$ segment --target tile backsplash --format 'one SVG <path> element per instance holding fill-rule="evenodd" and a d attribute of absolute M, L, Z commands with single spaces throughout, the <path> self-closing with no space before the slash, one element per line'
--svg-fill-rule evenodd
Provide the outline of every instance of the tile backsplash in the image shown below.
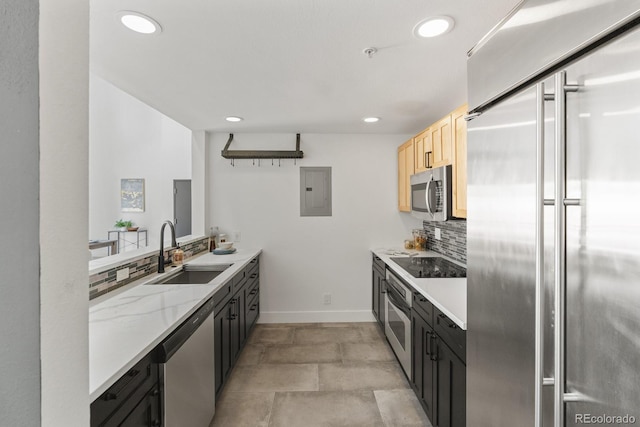
<path fill-rule="evenodd" d="M 91 275 L 89 278 L 89 298 L 90 300 L 119 288 L 157 271 L 158 265 L 158 252 L 136 259 Z M 185 244 L 180 244 L 185 256 L 185 260 L 208 249 L 208 236 Z M 121 281 L 116 280 L 118 270 L 124 269 L 129 267 L 129 277 Z M 165 256 L 172 255 L 175 249 L 165 251 Z"/>
<path fill-rule="evenodd" d="M 467 260 L 466 227 L 466 220 L 449 220 L 451 221 L 437 222 L 423 221 L 423 227 L 427 234 L 427 249 L 443 254 L 465 264 Z M 441 229 L 441 240 L 435 240 L 435 228 Z"/>

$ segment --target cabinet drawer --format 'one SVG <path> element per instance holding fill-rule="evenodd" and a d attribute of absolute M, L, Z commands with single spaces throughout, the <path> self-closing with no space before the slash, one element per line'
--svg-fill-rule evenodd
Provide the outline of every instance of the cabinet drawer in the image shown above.
<path fill-rule="evenodd" d="M 214 304 L 214 308 L 216 312 L 226 304 L 226 302 L 230 299 L 232 295 L 233 286 L 233 282 L 231 279 L 230 281 L 221 286 L 215 293 L 213 297 Z"/>
<path fill-rule="evenodd" d="M 234 276 L 232 280 L 233 285 L 232 292 L 234 294 L 244 285 L 247 277 L 247 269 L 245 268 Z"/>
<path fill-rule="evenodd" d="M 259 280 L 257 277 L 253 282 L 248 285 L 245 292 L 245 297 L 246 305 L 247 309 L 252 304 L 259 293 Z"/>
<path fill-rule="evenodd" d="M 434 307 L 432 303 L 425 297 L 419 292 L 414 290 L 413 293 L 413 299 L 412 308 L 421 315 L 428 324 L 429 326 L 433 326 Z"/>
<path fill-rule="evenodd" d="M 246 316 L 246 328 L 247 332 L 250 331 L 253 326 L 256 322 L 259 315 L 260 309 L 259 293 L 257 293 L 253 303 L 247 307 Z"/>
<path fill-rule="evenodd" d="M 107 421 L 120 409 L 124 410 L 125 404 L 137 404 L 142 398 L 158 381 L 158 365 L 154 362 L 150 353 L 119 379 L 91 404 L 91 427 L 106 425 Z"/>
<path fill-rule="evenodd" d="M 465 364 L 466 362 L 466 331 L 462 329 L 436 307 L 434 307 L 434 330 L 440 337 Z"/>
<path fill-rule="evenodd" d="M 161 405 L 160 384 L 155 384 L 153 388 L 147 392 L 141 401 L 134 405 L 134 400 L 123 407 L 112 417 L 107 422 L 103 427 L 121 427 L 144 426 L 161 426 L 162 415 L 160 409 Z"/>
<path fill-rule="evenodd" d="M 253 287 L 254 283 L 258 281 L 259 279 L 259 271 L 257 268 L 248 273 L 246 279 L 247 279 L 248 287 Z"/>
<path fill-rule="evenodd" d="M 259 271 L 259 258 L 253 258 L 249 263 L 245 269 L 248 273 L 249 276 L 255 272 Z"/>
<path fill-rule="evenodd" d="M 377 268 L 384 277 L 386 266 L 386 265 L 382 260 L 381 258 L 374 254 L 373 255 L 373 264 L 374 268 Z"/>

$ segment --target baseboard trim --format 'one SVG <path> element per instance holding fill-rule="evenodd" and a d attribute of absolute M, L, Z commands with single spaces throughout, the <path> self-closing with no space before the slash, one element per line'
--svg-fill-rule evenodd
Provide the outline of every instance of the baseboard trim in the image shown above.
<path fill-rule="evenodd" d="M 262 311 L 257 323 L 323 323 L 346 322 L 372 322 L 376 321 L 370 309 L 361 311 L 311 311 L 289 312 L 266 312 Z"/>

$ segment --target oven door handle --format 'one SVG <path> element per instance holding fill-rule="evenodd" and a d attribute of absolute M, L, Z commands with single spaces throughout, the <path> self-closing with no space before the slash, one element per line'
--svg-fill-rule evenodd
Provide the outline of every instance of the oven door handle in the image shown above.
<path fill-rule="evenodd" d="M 403 312 L 407 318 L 410 318 L 410 309 L 405 302 L 402 301 L 397 295 L 396 290 L 391 286 L 387 286 L 387 297 L 392 304 L 399 310 Z"/>
<path fill-rule="evenodd" d="M 431 184 L 433 177 L 432 175 L 431 178 L 427 183 L 425 191 L 425 200 L 427 207 L 428 212 L 433 216 L 433 213 L 430 204 L 429 197 L 429 193 Z"/>

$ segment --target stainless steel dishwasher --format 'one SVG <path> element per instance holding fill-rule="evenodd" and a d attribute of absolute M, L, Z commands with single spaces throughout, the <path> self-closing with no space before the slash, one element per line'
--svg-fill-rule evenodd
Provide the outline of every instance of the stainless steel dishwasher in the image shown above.
<path fill-rule="evenodd" d="M 214 330 L 213 299 L 210 299 L 181 325 L 156 348 L 158 361 L 161 365 L 164 427 L 208 427 L 213 418 L 215 411 L 215 389 Z"/>

